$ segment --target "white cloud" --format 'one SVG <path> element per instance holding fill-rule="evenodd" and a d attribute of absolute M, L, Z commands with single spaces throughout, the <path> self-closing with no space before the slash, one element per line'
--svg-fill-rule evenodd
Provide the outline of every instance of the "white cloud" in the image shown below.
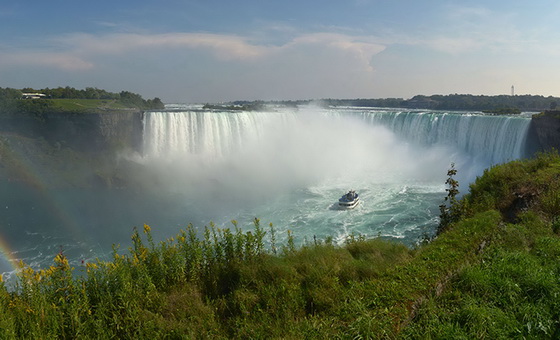
<path fill-rule="evenodd" d="M 65 46 L 70 51 L 86 54 L 117 54 L 126 53 L 130 51 L 148 48 L 180 48 L 211 51 L 218 59 L 229 60 L 233 59 L 240 60 L 253 60 L 257 58 L 265 57 L 283 50 L 299 45 L 319 45 L 328 46 L 358 54 L 365 58 L 369 58 L 383 50 L 385 47 L 370 40 L 372 38 L 356 37 L 346 35 L 326 33 L 320 33 L 301 35 L 281 46 L 263 45 L 251 43 L 249 39 L 243 36 L 203 33 L 176 33 L 154 34 L 122 34 L 97 35 L 87 34 L 73 34 L 55 39 L 57 45 Z"/>
<path fill-rule="evenodd" d="M 329 33 L 316 33 L 300 36 L 293 40 L 290 44 L 293 45 L 320 45 L 348 52 L 350 54 L 355 58 L 361 61 L 364 65 L 368 65 L 366 70 L 373 71 L 370 65 L 371 58 L 385 49 L 385 46 L 375 42 L 372 38 L 366 37 L 355 37 L 346 35 Z"/>
<path fill-rule="evenodd" d="M 5 65 L 9 67 L 19 66 L 20 67 L 44 67 L 48 68 L 52 67 L 58 69 L 68 71 L 79 71 L 88 70 L 94 67 L 92 63 L 72 54 L 63 53 L 41 52 L 17 52 L 13 53 L 0 53 L 0 65 Z"/>
<path fill-rule="evenodd" d="M 106 54 L 110 55 L 126 53 L 136 50 L 140 50 L 148 48 L 182 48 L 199 49 L 211 51 L 215 56 L 221 59 L 248 59 L 258 57 L 265 53 L 266 47 L 255 45 L 248 43 L 246 38 L 232 35 L 224 35 L 204 33 L 180 33 L 146 34 L 120 33 L 118 34 L 99 35 L 85 34 L 74 34 L 61 37 L 56 39 L 57 44 L 65 46 L 70 50 L 86 54 Z"/>
<path fill-rule="evenodd" d="M 84 86 L 106 86 L 91 83 L 92 79 L 116 86 L 125 87 L 127 80 L 145 88 L 146 92 L 153 93 L 159 91 L 151 84 L 158 84 L 160 90 L 169 93 L 182 91 L 186 88 L 192 89 L 190 100 L 224 100 L 269 98 L 273 99 L 314 98 L 345 96 L 367 96 L 372 88 L 374 69 L 371 64 L 372 57 L 385 49 L 384 45 L 379 44 L 371 37 L 326 33 L 301 34 L 281 45 L 256 44 L 249 38 L 235 35 L 200 33 L 133 34 L 120 33 L 103 35 L 81 34 L 65 35 L 46 41 L 45 49 L 61 51 L 56 53 L 20 50 L 1 55 L 0 72 L 3 65 L 26 67 L 41 67 L 43 72 L 70 71 L 91 71 L 72 80 L 79 81 L 81 76 Z M 173 91 L 162 88 L 166 83 Z M 175 93 L 176 101 L 180 95 Z"/>
<path fill-rule="evenodd" d="M 51 66 L 67 70 L 79 70 L 93 67 L 98 56 L 134 55 L 135 51 L 146 51 L 166 53 L 173 53 L 184 56 L 188 56 L 189 51 L 197 51 L 208 52 L 218 61 L 230 61 L 251 62 L 279 56 L 299 50 L 326 49 L 323 51 L 332 51 L 345 52 L 349 58 L 362 64 L 365 70 L 371 71 L 369 64 L 372 57 L 383 50 L 384 46 L 376 43 L 367 37 L 357 37 L 339 34 L 320 33 L 301 35 L 280 46 L 253 44 L 247 38 L 239 36 L 203 33 L 130 34 L 121 33 L 107 35 L 75 34 L 59 37 L 52 39 L 50 49 L 56 48 L 63 51 L 57 53 L 20 50 L 12 54 L 4 53 L 3 63 L 33 64 L 43 66 Z"/>

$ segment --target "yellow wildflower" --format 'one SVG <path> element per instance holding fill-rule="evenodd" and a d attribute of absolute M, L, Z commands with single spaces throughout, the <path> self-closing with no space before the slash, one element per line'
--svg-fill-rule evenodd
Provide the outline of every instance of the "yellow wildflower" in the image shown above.
<path fill-rule="evenodd" d="M 150 226 L 146 224 L 144 224 L 144 229 L 143 227 L 144 233 L 149 233 L 151 230 Z"/>

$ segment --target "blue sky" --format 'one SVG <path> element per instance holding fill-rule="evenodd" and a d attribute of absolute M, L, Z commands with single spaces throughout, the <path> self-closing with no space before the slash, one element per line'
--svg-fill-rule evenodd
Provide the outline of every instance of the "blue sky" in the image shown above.
<path fill-rule="evenodd" d="M 353 0 L 341 1 L 231 1 L 217 0 L 195 1 L 167 0 L 154 1 L 140 0 L 85 1 L 71 0 L 37 1 L 1 0 L 0 12 L 0 87 L 97 87 L 112 91 L 128 90 L 142 94 L 146 98 L 160 97 L 165 102 L 217 102 L 230 100 L 410 97 L 416 95 L 463 93 L 492 95 L 509 93 L 513 84 L 517 94 L 527 94 L 560 96 L 560 66 L 560 2 L 548 0 L 520 1 Z"/>

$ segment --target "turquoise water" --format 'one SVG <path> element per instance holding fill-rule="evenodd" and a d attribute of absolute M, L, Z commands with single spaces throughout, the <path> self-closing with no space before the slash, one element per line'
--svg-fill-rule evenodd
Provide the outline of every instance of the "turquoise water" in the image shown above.
<path fill-rule="evenodd" d="M 41 191 L 21 183 L 1 183 L 0 200 L 4 259 L 0 263 L 0 271 L 10 272 L 15 260 L 20 259 L 37 267 L 49 265 L 58 251 L 63 250 L 79 270 L 83 263 L 95 258 L 109 259 L 112 244 L 119 244 L 123 252 L 129 246 L 132 229 L 149 223 L 158 241 L 174 236 L 189 223 L 200 229 L 212 222 L 221 227 L 231 227 L 231 220 L 236 219 L 242 228 L 251 230 L 253 218 L 258 217 L 266 228 L 273 223 L 278 241 L 286 240 L 286 230 L 291 230 L 298 243 L 331 237 L 341 244 L 351 233 L 397 239 L 412 246 L 425 234 L 432 234 L 438 222 L 439 206 L 444 199 L 446 173 L 451 163 L 455 163 L 462 192 L 486 168 L 493 164 L 522 157 L 530 119 L 514 117 L 492 117 L 465 113 L 347 108 L 328 109 L 309 106 L 296 109 L 273 108 L 268 112 L 206 111 L 197 106 L 173 104 L 168 111 L 146 113 L 144 119 L 144 143 L 142 152 L 123 156 L 142 169 L 132 189 L 74 189 Z M 360 194 L 361 202 L 354 210 L 336 210 L 337 199 L 352 188 Z"/>
<path fill-rule="evenodd" d="M 446 194 L 444 184 L 448 167 L 454 162 L 459 172 L 458 178 L 464 189 L 487 166 L 524 156 L 524 146 L 530 120 L 522 117 L 488 116 L 472 113 L 388 110 L 361 108 L 322 108 L 310 106 L 297 109 L 272 108 L 266 112 L 207 111 L 191 106 L 176 105 L 171 112 L 153 112 L 146 115 L 144 153 L 141 161 L 148 166 L 168 162 L 165 167 L 159 169 L 162 178 L 173 179 L 168 185 L 184 192 L 184 199 L 192 210 L 211 208 L 208 212 L 218 225 L 227 227 L 230 219 L 249 222 L 257 216 L 266 224 L 272 223 L 281 234 L 291 229 L 300 241 L 332 236 L 341 243 L 351 233 L 396 238 L 409 245 L 416 243 L 423 235 L 432 233 L 438 222 L 439 206 Z M 347 211 L 332 209 L 337 199 L 351 188 L 361 193 L 362 202 L 355 210 Z"/>

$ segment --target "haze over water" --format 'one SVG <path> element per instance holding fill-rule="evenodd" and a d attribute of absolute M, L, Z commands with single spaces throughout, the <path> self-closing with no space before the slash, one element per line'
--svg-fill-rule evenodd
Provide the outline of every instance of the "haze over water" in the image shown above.
<path fill-rule="evenodd" d="M 135 186 L 124 190 L 97 189 L 52 190 L 45 194 L 13 184 L 12 192 L 1 197 L 8 217 L 8 237 L 13 256 L 36 266 L 49 265 L 61 246 L 76 266 L 95 257 L 107 258 L 113 243 L 128 247 L 133 226 L 151 225 L 157 240 L 174 236 L 189 223 L 200 229 L 212 221 L 220 227 L 232 227 L 230 220 L 235 219 L 244 230 L 251 230 L 254 217 L 260 218 L 265 231 L 272 222 L 280 242 L 285 239 L 287 230 L 292 230 L 298 243 L 333 236 L 339 243 L 352 233 L 395 238 L 411 246 L 424 234 L 433 233 L 445 191 L 446 172 L 452 162 L 456 164 L 461 190 L 467 190 L 467 184 L 492 164 L 523 157 L 529 119 L 521 117 L 492 117 L 439 112 L 343 108 L 329 109 L 310 106 L 297 109 L 277 108 L 267 112 L 209 111 L 196 106 L 174 105 L 167 111 L 146 113 L 144 119 L 144 142 L 142 154 L 125 155 L 141 169 L 131 181 Z M 359 192 L 362 202 L 356 209 L 345 211 L 335 209 L 338 198 L 351 188 Z M 31 206 L 18 206 L 18 199 L 34 202 Z M 2 271 L 10 271 L 10 265 L 0 263 Z"/>

